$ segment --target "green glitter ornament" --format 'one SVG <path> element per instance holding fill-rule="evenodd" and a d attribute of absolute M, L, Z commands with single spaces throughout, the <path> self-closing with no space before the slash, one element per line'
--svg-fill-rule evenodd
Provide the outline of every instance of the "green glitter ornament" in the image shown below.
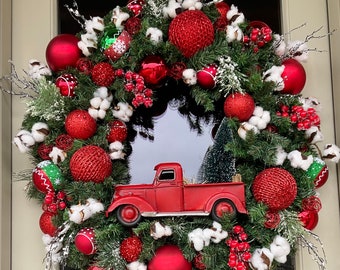
<path fill-rule="evenodd" d="M 56 189 L 63 179 L 63 177 L 61 171 L 57 165 L 48 160 L 47 160 L 40 162 L 33 171 L 32 175 L 32 179 L 35 186 L 39 191 L 46 194 L 52 192 Z"/>
<path fill-rule="evenodd" d="M 319 158 L 314 158 L 314 160 L 313 162 L 306 172 L 308 177 L 313 180 L 316 188 L 319 188 L 325 184 L 328 178 L 329 172 L 328 168 L 324 161 Z"/>

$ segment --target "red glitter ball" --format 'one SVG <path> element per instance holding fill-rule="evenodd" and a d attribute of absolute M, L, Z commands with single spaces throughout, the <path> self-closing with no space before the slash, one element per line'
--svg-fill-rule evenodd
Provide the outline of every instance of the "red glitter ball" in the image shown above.
<path fill-rule="evenodd" d="M 138 260 L 142 250 L 142 243 L 140 239 L 136 236 L 132 236 L 123 240 L 120 246 L 120 255 L 129 263 Z"/>
<path fill-rule="evenodd" d="M 91 137 L 95 134 L 97 127 L 96 121 L 95 121 L 87 111 L 78 109 L 78 110 L 71 111 L 66 118 L 65 123 L 65 128 L 68 134 L 72 137 L 78 139 L 87 139 Z"/>
<path fill-rule="evenodd" d="M 111 85 L 114 82 L 115 78 L 115 73 L 113 68 L 110 64 L 105 62 L 103 62 L 96 64 L 93 68 L 91 74 L 93 82 L 99 86 L 103 86 L 107 87 Z"/>

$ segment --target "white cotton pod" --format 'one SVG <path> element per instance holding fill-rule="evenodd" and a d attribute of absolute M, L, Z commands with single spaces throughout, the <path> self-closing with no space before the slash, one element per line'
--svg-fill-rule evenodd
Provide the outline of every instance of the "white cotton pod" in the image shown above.
<path fill-rule="evenodd" d="M 106 115 L 106 110 L 100 109 L 98 111 L 98 118 L 100 119 L 104 119 Z"/>
<path fill-rule="evenodd" d="M 185 84 L 186 83 L 188 85 L 195 85 L 197 82 L 197 74 L 195 70 L 193 69 L 185 69 L 182 73 L 182 78 Z"/>
<path fill-rule="evenodd" d="M 98 118 L 98 110 L 94 108 L 90 107 L 88 110 L 88 112 L 93 119 L 97 120 Z"/>
<path fill-rule="evenodd" d="M 323 157 L 324 158 L 331 161 L 335 163 L 338 163 L 340 159 L 340 149 L 337 145 L 333 144 L 328 144 L 324 146 Z"/>
<path fill-rule="evenodd" d="M 151 27 L 147 29 L 146 33 L 146 37 L 148 37 L 152 43 L 152 44 L 156 45 L 163 41 L 163 33 L 160 29 L 152 27 Z"/>
<path fill-rule="evenodd" d="M 250 264 L 252 268 L 252 269 L 261 270 L 269 270 L 271 266 L 272 260 L 273 262 L 274 257 L 270 250 L 266 248 L 261 248 L 263 249 L 257 249 L 254 251 L 250 260 Z"/>
<path fill-rule="evenodd" d="M 64 161 L 67 155 L 65 154 L 67 153 L 57 147 L 53 147 L 51 153 L 50 151 L 49 156 L 54 164 L 57 164 Z"/>
<path fill-rule="evenodd" d="M 323 135 L 317 126 L 312 126 L 312 127 L 306 130 L 305 133 L 305 138 L 309 139 L 309 141 L 311 144 L 315 144 L 324 140 L 324 136 Z"/>
<path fill-rule="evenodd" d="M 274 34 L 273 37 L 273 45 L 274 51 L 276 55 L 281 57 L 282 56 L 286 53 L 286 44 L 284 40 L 284 37 L 278 34 Z"/>
<path fill-rule="evenodd" d="M 21 153 L 25 153 L 29 151 L 31 147 L 35 144 L 35 141 L 32 135 L 29 131 L 25 130 L 20 130 L 14 138 L 13 140 L 13 144 L 17 146 L 17 147 Z"/>
<path fill-rule="evenodd" d="M 94 97 L 101 97 L 99 98 L 104 99 L 108 97 L 109 93 L 107 87 L 99 87 L 99 89 L 98 87 L 94 93 Z"/>
<path fill-rule="evenodd" d="M 276 158 L 275 165 L 277 165 L 278 166 L 283 164 L 287 157 L 287 154 L 281 146 L 278 146 L 276 150 Z"/>
<path fill-rule="evenodd" d="M 90 100 L 90 105 L 94 108 L 98 109 L 100 106 L 102 102 L 102 99 L 99 97 L 95 97 Z"/>
<path fill-rule="evenodd" d="M 42 122 L 37 122 L 32 126 L 31 133 L 33 137 L 36 142 L 43 142 L 48 134 L 49 134 L 49 129 L 47 124 Z"/>
<path fill-rule="evenodd" d="M 104 211 L 104 205 L 100 202 L 97 200 L 92 198 L 88 198 L 86 202 L 86 204 L 92 213 L 98 213 Z"/>
<path fill-rule="evenodd" d="M 104 110 L 108 110 L 110 108 L 111 102 L 105 98 L 106 99 L 103 99 L 99 107 L 100 109 Z"/>

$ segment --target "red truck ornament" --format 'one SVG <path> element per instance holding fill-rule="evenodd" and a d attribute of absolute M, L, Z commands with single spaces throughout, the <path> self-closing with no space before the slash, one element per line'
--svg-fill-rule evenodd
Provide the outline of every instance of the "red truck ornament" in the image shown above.
<path fill-rule="evenodd" d="M 214 220 L 219 221 L 224 213 L 235 214 L 238 212 L 243 214 L 247 213 L 245 201 L 245 186 L 243 182 L 230 182 L 218 183 L 196 184 L 186 184 L 183 178 L 183 173 L 181 165 L 175 162 L 161 163 L 155 166 L 155 176 L 152 184 L 124 185 L 116 185 L 112 201 L 106 212 L 107 217 L 111 212 L 116 211 L 117 217 L 120 223 L 126 226 L 134 226 L 140 221 L 142 217 L 179 216 L 206 216 L 211 215 Z"/>

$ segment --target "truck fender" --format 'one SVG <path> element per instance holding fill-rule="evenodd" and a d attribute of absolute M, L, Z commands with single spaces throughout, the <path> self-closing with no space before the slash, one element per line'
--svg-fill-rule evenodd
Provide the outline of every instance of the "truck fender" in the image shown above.
<path fill-rule="evenodd" d="M 127 204 L 134 205 L 139 210 L 141 214 L 144 212 L 155 212 L 154 208 L 146 201 L 143 199 L 139 197 L 134 196 L 131 196 L 127 197 L 123 197 L 113 201 L 106 211 L 106 217 L 108 217 L 110 213 L 114 211 L 115 209 L 121 205 L 125 205 Z"/>
<path fill-rule="evenodd" d="M 217 194 L 216 194 L 209 199 L 206 204 L 205 209 L 206 212 L 211 212 L 212 210 L 212 208 L 215 202 L 220 199 L 229 199 L 234 204 L 236 208 L 239 213 L 247 214 L 247 211 L 244 205 L 240 199 L 234 195 L 230 193 L 219 193 Z"/>

